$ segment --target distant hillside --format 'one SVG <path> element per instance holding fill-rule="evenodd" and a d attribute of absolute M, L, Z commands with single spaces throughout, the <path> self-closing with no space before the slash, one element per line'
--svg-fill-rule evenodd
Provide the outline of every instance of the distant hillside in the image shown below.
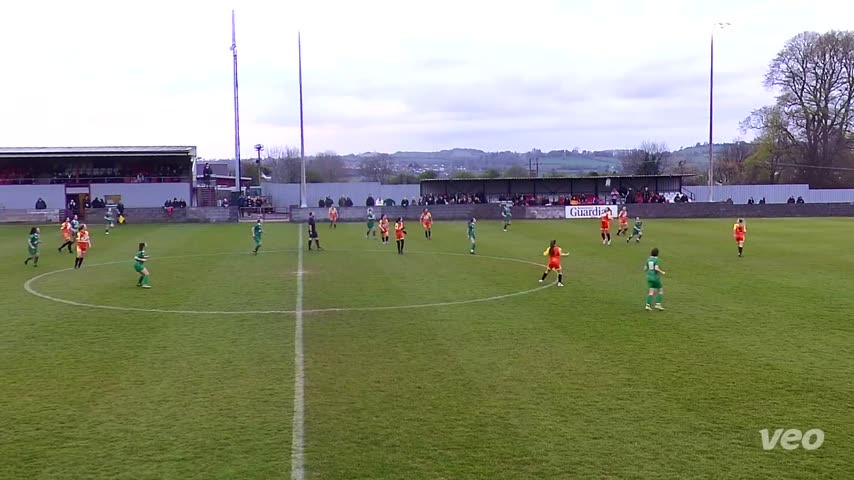
<path fill-rule="evenodd" d="M 578 150 L 557 150 L 546 152 L 536 149 L 522 153 L 506 151 L 502 152 L 487 152 L 476 149 L 457 148 L 453 149 L 431 152 L 400 151 L 388 155 L 397 170 L 419 173 L 428 170 L 433 170 L 445 174 L 460 170 L 480 172 L 489 169 L 505 170 L 513 166 L 538 168 L 541 175 L 550 173 L 568 175 L 586 173 L 593 171 L 601 173 L 619 172 L 621 164 L 621 156 L 628 150 L 616 149 L 596 151 Z M 708 159 L 708 147 L 700 144 L 690 147 L 686 147 L 672 152 L 672 161 L 700 167 L 707 165 Z M 350 169 L 357 169 L 364 158 L 380 154 L 376 152 L 367 152 L 359 154 L 351 154 L 341 157 Z M 730 144 L 715 144 L 715 153 L 718 154 Z"/>

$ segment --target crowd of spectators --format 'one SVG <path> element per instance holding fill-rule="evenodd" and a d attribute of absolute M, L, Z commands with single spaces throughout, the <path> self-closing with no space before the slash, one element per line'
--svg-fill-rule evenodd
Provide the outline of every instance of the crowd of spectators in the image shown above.
<path fill-rule="evenodd" d="M 802 196 L 797 196 L 797 200 L 792 196 L 791 195 L 787 201 L 787 204 L 796 204 L 794 203 L 800 204 L 804 204 L 805 202 Z"/>
<path fill-rule="evenodd" d="M 457 193 L 452 195 L 442 194 L 430 194 L 422 197 L 417 203 L 420 206 L 456 204 L 474 204 L 487 203 L 486 197 L 481 193 L 471 194 L 473 193 Z"/>
<path fill-rule="evenodd" d="M 241 216 L 250 216 L 254 213 L 273 213 L 273 206 L 269 197 L 255 196 L 249 196 L 241 195 L 238 199 L 238 205 Z"/>
<path fill-rule="evenodd" d="M 0 167 L 0 185 L 19 184 L 33 184 L 46 183 L 55 184 L 78 183 L 84 184 L 95 183 L 154 183 L 187 181 L 189 170 L 185 171 L 177 166 L 167 165 L 142 165 L 137 167 L 129 166 L 106 168 L 100 168 L 88 166 L 81 166 L 69 167 L 64 164 L 40 170 L 33 167 L 11 166 Z"/>

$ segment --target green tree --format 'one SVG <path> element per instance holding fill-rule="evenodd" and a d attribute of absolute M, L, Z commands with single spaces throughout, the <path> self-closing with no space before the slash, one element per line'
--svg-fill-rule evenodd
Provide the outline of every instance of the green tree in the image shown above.
<path fill-rule="evenodd" d="M 340 156 L 330 151 L 315 155 L 312 159 L 307 167 L 313 178 L 318 178 L 320 182 L 341 182 L 345 177 L 345 166 L 343 161 Z"/>
<path fill-rule="evenodd" d="M 493 168 L 490 168 L 483 171 L 482 177 L 492 179 L 501 177 L 501 174 L 497 169 Z"/>
<path fill-rule="evenodd" d="M 477 176 L 473 173 L 468 171 L 460 170 L 454 172 L 451 177 L 454 179 L 468 179 L 477 178 Z"/>
<path fill-rule="evenodd" d="M 424 180 L 437 179 L 439 176 L 438 172 L 437 172 L 433 170 L 427 170 L 418 175 L 418 179 L 420 180 Z"/>
<path fill-rule="evenodd" d="M 530 177 L 530 172 L 527 168 L 517 165 L 513 165 L 507 169 L 504 173 L 504 177 Z"/>

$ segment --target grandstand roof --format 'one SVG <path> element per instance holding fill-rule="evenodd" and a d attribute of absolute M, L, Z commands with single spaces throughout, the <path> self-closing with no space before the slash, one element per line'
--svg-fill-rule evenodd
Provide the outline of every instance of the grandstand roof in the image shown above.
<path fill-rule="evenodd" d="M 516 180 L 520 181 L 533 180 L 570 180 L 593 179 L 628 179 L 651 178 L 681 178 L 694 176 L 694 174 L 664 174 L 660 175 L 609 175 L 587 176 L 574 176 L 516 177 L 501 177 L 491 178 L 483 177 L 461 178 L 446 178 L 426 179 L 420 181 L 422 182 L 453 182 L 476 181 L 499 181 Z"/>
<path fill-rule="evenodd" d="M 196 146 L 102 146 L 100 147 L 0 147 L 0 158 L 43 157 L 88 157 L 111 156 L 143 156 L 147 157 L 156 156 L 196 156 Z"/>

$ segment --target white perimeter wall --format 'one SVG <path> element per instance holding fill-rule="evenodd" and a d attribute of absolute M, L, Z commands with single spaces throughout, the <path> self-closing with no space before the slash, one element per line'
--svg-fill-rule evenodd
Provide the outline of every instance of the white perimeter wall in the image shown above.
<path fill-rule="evenodd" d="M 411 199 L 420 197 L 420 185 L 416 184 L 406 185 L 385 185 L 375 182 L 347 182 L 343 183 L 310 183 L 306 185 L 307 191 L 307 206 L 316 208 L 319 200 L 330 196 L 337 206 L 339 196 L 350 197 L 355 206 L 364 206 L 369 194 L 379 201 L 386 198 L 393 198 L 398 206 L 404 197 Z M 272 197 L 274 206 L 280 208 L 286 208 L 292 206 L 298 206 L 300 202 L 299 191 L 300 184 L 285 184 L 265 182 L 261 185 L 263 193 Z"/>
<path fill-rule="evenodd" d="M 751 196 L 758 203 L 761 198 L 765 197 L 767 203 L 786 203 L 790 196 L 796 198 L 801 195 L 806 203 L 854 203 L 854 189 L 811 189 L 805 184 L 784 184 L 780 185 L 729 185 L 712 187 L 713 201 L 718 202 L 731 198 L 734 204 L 746 204 Z M 709 186 L 685 186 L 682 191 L 694 193 L 694 201 L 706 203 L 709 199 Z"/>
<path fill-rule="evenodd" d="M 129 208 L 162 207 L 167 199 L 177 198 L 190 204 L 190 183 L 174 182 L 176 183 L 138 183 L 92 184 L 90 191 L 90 198 L 98 197 L 102 199 L 107 195 L 121 195 L 123 204 Z"/>
<path fill-rule="evenodd" d="M 0 187 L 0 208 L 11 209 L 34 209 L 37 198 L 42 198 L 46 203 L 48 209 L 61 209 L 65 208 L 65 189 L 64 185 L 4 185 Z"/>

